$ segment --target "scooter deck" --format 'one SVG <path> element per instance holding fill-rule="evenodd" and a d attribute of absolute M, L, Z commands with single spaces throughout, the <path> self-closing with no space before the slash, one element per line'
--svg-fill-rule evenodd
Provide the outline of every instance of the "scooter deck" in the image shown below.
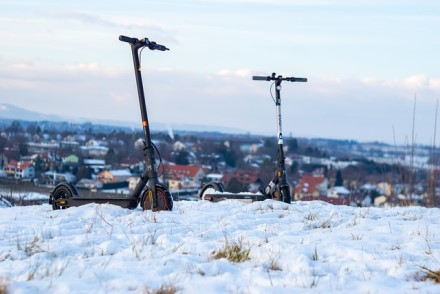
<path fill-rule="evenodd" d="M 258 201 L 263 201 L 270 198 L 260 193 L 240 193 L 218 192 L 214 192 L 212 193 L 207 193 L 203 196 L 203 200 L 205 200 L 213 202 L 219 202 L 225 200 L 237 200 L 248 203 Z"/>
<path fill-rule="evenodd" d="M 114 197 L 110 196 L 106 197 L 107 196 L 99 197 L 87 197 L 76 196 L 65 199 L 60 199 L 54 200 L 59 206 L 68 207 L 79 206 L 89 204 L 91 203 L 106 204 L 106 203 L 120 206 L 124 208 L 135 209 L 138 205 L 138 199 L 131 197 Z"/>

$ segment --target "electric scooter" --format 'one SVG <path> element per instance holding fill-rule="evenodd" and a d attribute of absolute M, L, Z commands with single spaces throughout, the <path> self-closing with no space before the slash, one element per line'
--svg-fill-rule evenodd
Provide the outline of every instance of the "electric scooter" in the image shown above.
<path fill-rule="evenodd" d="M 286 176 L 285 157 L 283 147 L 282 125 L 281 114 L 281 98 L 280 94 L 282 81 L 299 82 L 307 82 L 307 78 L 283 77 L 272 72 L 272 76 L 253 76 L 252 80 L 263 81 L 273 81 L 271 88 L 275 85 L 276 96 L 274 100 L 271 90 L 272 97 L 275 103 L 277 115 L 277 130 L 278 150 L 277 169 L 273 178 L 266 186 L 260 188 L 258 193 L 230 193 L 223 191 L 225 190 L 223 184 L 219 182 L 210 182 L 203 186 L 199 193 L 199 198 L 202 200 L 206 200 L 216 202 L 228 199 L 236 199 L 247 202 L 261 201 L 268 199 L 272 199 L 290 203 L 291 201 L 290 187 L 287 181 Z"/>
<path fill-rule="evenodd" d="M 155 155 L 156 146 L 152 143 L 142 80 L 140 62 L 140 55 L 143 49 L 146 48 L 153 50 L 165 51 L 169 49 L 146 38 L 141 39 L 133 38 L 121 35 L 118 40 L 130 44 L 132 55 L 140 108 L 141 113 L 144 138 L 143 145 L 144 143 L 143 152 L 146 167 L 139 181 L 131 195 L 126 197 L 109 195 L 97 197 L 89 197 L 81 196 L 75 186 L 70 183 L 66 182 L 58 184 L 51 193 L 49 198 L 49 202 L 54 210 L 83 205 L 91 203 L 107 203 L 117 205 L 124 208 L 135 209 L 140 204 L 143 210 L 161 211 L 162 210 L 172 210 L 173 206 L 173 198 L 166 186 L 159 183 Z"/>

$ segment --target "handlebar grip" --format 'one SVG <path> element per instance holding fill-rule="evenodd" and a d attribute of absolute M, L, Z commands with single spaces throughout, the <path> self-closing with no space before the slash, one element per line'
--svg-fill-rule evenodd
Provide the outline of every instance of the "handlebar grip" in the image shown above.
<path fill-rule="evenodd" d="M 292 82 L 307 82 L 307 78 L 297 78 L 293 77 L 289 80 Z"/>
<path fill-rule="evenodd" d="M 255 80 L 260 80 L 269 81 L 270 79 L 270 77 L 258 76 L 253 76 L 252 79 Z"/>
<path fill-rule="evenodd" d="M 165 51 L 170 49 L 165 46 L 160 44 L 158 44 L 155 42 L 150 42 L 150 45 L 149 43 L 148 47 L 150 50 L 154 50 Z"/>
<path fill-rule="evenodd" d="M 129 43 L 134 44 L 138 41 L 138 39 L 129 37 L 122 35 L 120 35 L 119 38 L 120 41 Z"/>

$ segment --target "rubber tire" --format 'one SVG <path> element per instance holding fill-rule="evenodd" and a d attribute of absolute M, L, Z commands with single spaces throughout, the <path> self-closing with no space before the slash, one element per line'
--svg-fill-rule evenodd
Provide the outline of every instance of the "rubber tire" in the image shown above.
<path fill-rule="evenodd" d="M 282 193 L 280 188 L 277 187 L 272 193 L 270 193 L 272 199 L 277 201 L 281 201 L 282 197 L 281 193 Z"/>
<path fill-rule="evenodd" d="M 217 192 L 224 192 L 224 187 L 222 183 L 215 182 L 211 182 L 209 183 L 204 185 L 200 191 L 199 194 L 199 198 L 200 200 L 204 200 L 204 196 L 208 191 L 209 193 L 209 189 L 211 189 Z"/>
<path fill-rule="evenodd" d="M 279 200 L 290 204 L 291 202 L 290 188 L 287 186 L 288 187 L 283 187 L 280 189 L 281 193 L 280 198 Z"/>
<path fill-rule="evenodd" d="M 171 211 L 173 208 L 173 200 L 172 196 L 166 187 L 165 187 L 161 185 L 156 185 L 156 195 L 158 204 L 157 207 L 152 207 L 152 203 L 149 199 L 148 195 L 149 191 L 148 187 L 144 192 L 141 199 L 141 206 L 144 211 L 146 210 L 159 211 L 166 211 L 164 210 Z"/>
<path fill-rule="evenodd" d="M 73 196 L 78 195 L 78 192 L 76 188 L 72 185 L 68 183 L 60 183 L 62 184 L 58 184 L 52 192 L 50 196 L 51 198 L 52 206 L 53 210 L 64 209 L 69 208 L 65 206 L 61 206 L 57 205 L 56 200 L 61 199 L 67 199 L 72 197 Z"/>

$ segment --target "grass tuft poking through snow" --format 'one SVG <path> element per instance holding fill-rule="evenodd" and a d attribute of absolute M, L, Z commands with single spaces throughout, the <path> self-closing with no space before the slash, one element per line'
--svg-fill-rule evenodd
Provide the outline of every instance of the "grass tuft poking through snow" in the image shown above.
<path fill-rule="evenodd" d="M 7 294 L 8 292 L 8 285 L 5 279 L 0 277 L 0 294 Z"/>
<path fill-rule="evenodd" d="M 236 263 L 244 262 L 245 261 L 249 259 L 250 249 L 251 248 L 244 248 L 242 239 L 241 239 L 237 242 L 233 242 L 231 243 L 228 241 L 225 242 L 223 248 L 217 251 L 214 251 L 212 255 L 214 259 L 218 259 L 225 258 L 230 261 Z"/>
<path fill-rule="evenodd" d="M 422 280 L 431 280 L 435 282 L 436 283 L 440 284 L 440 270 L 434 271 L 425 267 L 421 267 L 422 270 L 424 274 L 422 278 Z"/>
<path fill-rule="evenodd" d="M 145 294 L 173 294 L 177 293 L 179 289 L 176 287 L 172 285 L 164 285 L 160 287 L 161 288 L 150 290 L 152 289 L 146 288 L 145 290 Z"/>

